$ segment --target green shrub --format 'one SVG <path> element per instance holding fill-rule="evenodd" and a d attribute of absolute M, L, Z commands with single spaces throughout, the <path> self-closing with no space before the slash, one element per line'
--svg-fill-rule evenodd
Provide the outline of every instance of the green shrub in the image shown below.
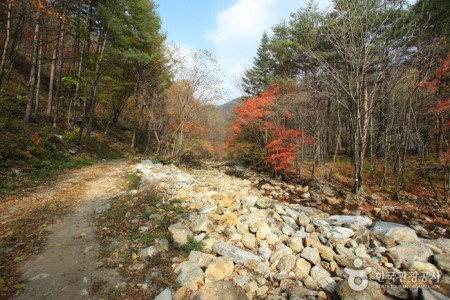
<path fill-rule="evenodd" d="M 130 190 L 138 189 L 140 182 L 140 178 L 137 173 L 133 172 L 128 174 L 128 186 Z"/>
<path fill-rule="evenodd" d="M 196 241 L 192 236 L 188 236 L 187 241 L 188 242 L 181 247 L 181 252 L 186 256 L 188 256 L 189 255 L 191 251 L 201 251 L 205 245 L 204 244 L 202 241 Z"/>

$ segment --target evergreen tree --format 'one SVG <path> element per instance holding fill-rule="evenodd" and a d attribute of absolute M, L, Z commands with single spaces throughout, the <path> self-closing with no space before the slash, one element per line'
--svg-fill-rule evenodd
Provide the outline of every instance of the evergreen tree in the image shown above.
<path fill-rule="evenodd" d="M 257 54 L 255 58 L 254 57 L 253 67 L 247 70 L 244 75 L 242 79 L 242 83 L 243 89 L 246 95 L 250 97 L 253 96 L 260 95 L 260 93 L 268 88 L 270 81 L 271 73 L 272 75 L 271 56 L 269 46 L 269 39 L 268 34 L 264 31 L 261 41 L 260 45 L 257 50 Z"/>

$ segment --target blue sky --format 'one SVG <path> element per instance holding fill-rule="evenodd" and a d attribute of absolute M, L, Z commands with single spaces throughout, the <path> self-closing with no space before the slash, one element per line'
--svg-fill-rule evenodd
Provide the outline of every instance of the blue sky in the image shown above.
<path fill-rule="evenodd" d="M 252 66 L 253 60 L 263 32 L 284 19 L 288 19 L 290 14 L 306 6 L 308 0 L 154 0 L 159 6 L 157 10 L 161 16 L 163 29 L 167 34 L 167 42 L 171 42 L 195 49 L 210 51 L 216 56 L 221 65 L 224 76 L 225 86 L 228 91 L 225 102 L 241 95 L 238 87 L 237 87 L 244 70 Z M 323 8 L 330 4 L 331 0 L 319 0 L 319 7 Z"/>

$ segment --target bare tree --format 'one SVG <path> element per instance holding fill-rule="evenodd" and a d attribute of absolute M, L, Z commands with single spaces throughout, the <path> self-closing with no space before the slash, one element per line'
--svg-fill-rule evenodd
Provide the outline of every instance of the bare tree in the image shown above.
<path fill-rule="evenodd" d="M 11 16 L 12 4 L 12 0 L 7 1 L 7 13 L 6 28 L 5 39 L 3 47 L 1 59 L 0 64 L 0 88 L 1 86 L 3 77 L 6 63 L 8 49 L 9 45 L 11 28 Z"/>
<path fill-rule="evenodd" d="M 34 34 L 34 38 L 32 54 L 31 67 L 29 83 L 29 90 L 28 94 L 27 103 L 24 119 L 25 122 L 30 122 L 32 113 L 34 94 L 35 96 L 36 77 L 37 61 L 39 41 L 40 19 L 41 14 L 39 4 L 40 6 L 40 1 L 38 1 L 38 7 L 36 11 L 36 16 Z"/>

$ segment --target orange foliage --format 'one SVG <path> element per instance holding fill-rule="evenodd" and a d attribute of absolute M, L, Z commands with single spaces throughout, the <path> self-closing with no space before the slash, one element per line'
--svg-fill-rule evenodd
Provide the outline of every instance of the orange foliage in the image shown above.
<path fill-rule="evenodd" d="M 291 166 L 293 161 L 295 161 L 295 152 L 301 148 L 302 132 L 301 130 L 286 129 L 282 128 L 278 128 L 274 133 L 274 138 L 266 147 L 269 153 L 268 158 L 267 156 L 266 161 L 273 166 L 275 170 L 279 170 L 287 172 L 291 172 L 293 171 Z"/>
<path fill-rule="evenodd" d="M 419 87 L 428 89 L 436 95 L 436 100 L 432 103 L 432 108 L 428 110 L 428 113 L 432 113 L 436 115 L 438 119 L 442 119 L 444 122 L 438 122 L 438 127 L 435 133 L 444 136 L 443 141 L 438 141 L 444 144 L 438 146 L 443 148 L 443 154 L 442 160 L 445 162 L 449 162 L 450 158 L 449 140 L 450 118 L 450 91 L 449 87 L 450 81 L 450 55 L 447 55 L 442 61 L 439 67 L 428 81 L 420 82 Z"/>
<path fill-rule="evenodd" d="M 258 97 L 251 98 L 235 107 L 234 111 L 235 119 L 230 128 L 232 133 L 228 141 L 233 151 L 241 153 L 250 153 L 255 146 L 265 149 L 265 153 L 260 153 L 262 159 L 271 166 L 274 170 L 286 172 L 293 172 L 292 166 L 296 158 L 296 152 L 301 148 L 302 140 L 302 131 L 299 129 L 286 128 L 287 121 L 293 117 L 291 112 L 284 110 L 280 110 L 281 93 L 279 87 L 272 85 L 270 89 L 264 92 Z"/>

